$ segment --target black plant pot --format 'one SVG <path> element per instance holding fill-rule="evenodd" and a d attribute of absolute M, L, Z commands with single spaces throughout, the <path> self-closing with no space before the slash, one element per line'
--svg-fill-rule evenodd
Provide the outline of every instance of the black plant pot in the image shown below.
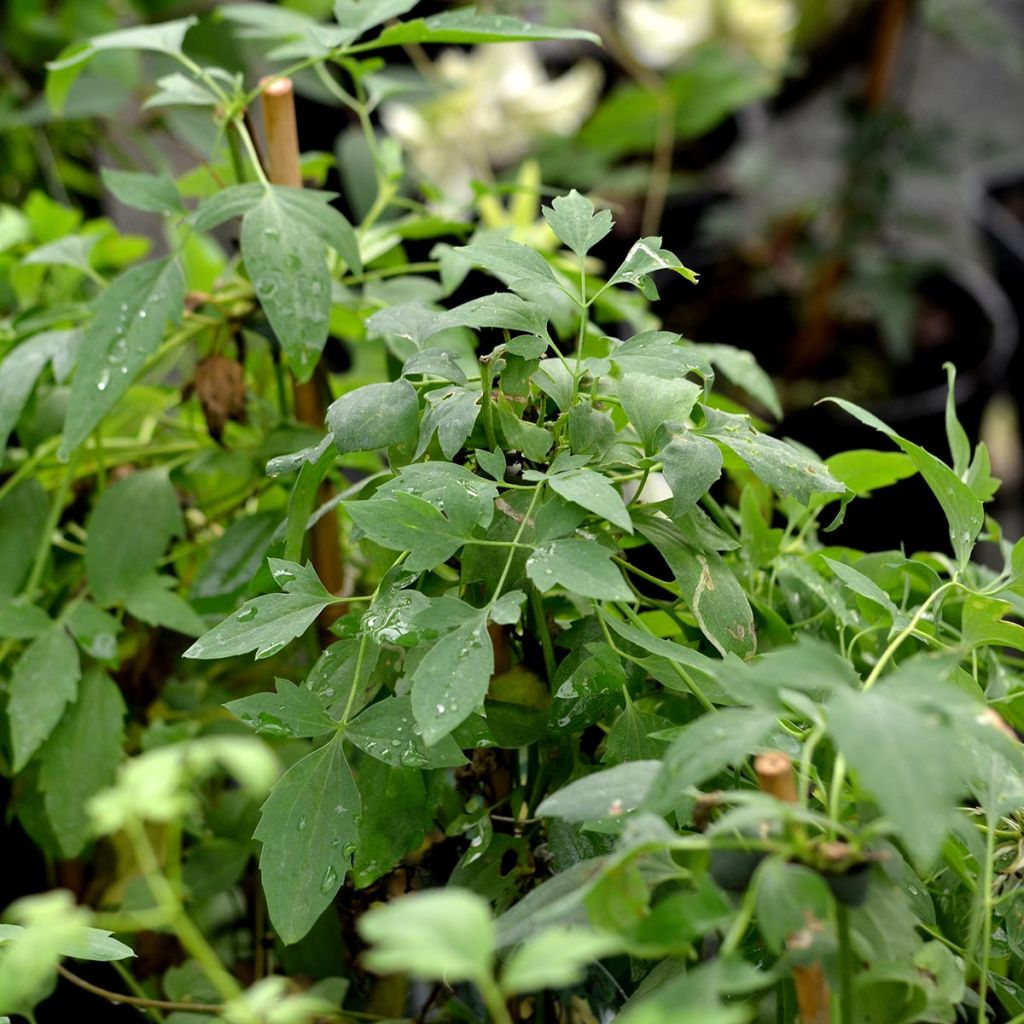
<path fill-rule="evenodd" d="M 822 876 L 837 901 L 849 907 L 859 907 L 865 903 L 868 895 L 871 880 L 872 862 L 866 862 L 856 865 L 843 873 L 823 872 Z"/>
<path fill-rule="evenodd" d="M 923 317 L 941 325 L 941 341 L 916 347 L 912 361 L 902 366 L 885 363 L 876 351 L 877 372 L 887 375 L 889 396 L 872 399 L 851 396 L 905 437 L 943 458 L 949 458 L 945 429 L 946 377 L 943 364 L 951 361 L 958 369 L 956 394 L 958 413 L 970 438 L 978 439 L 983 411 L 993 393 L 1005 389 L 1007 371 L 1017 347 L 1017 322 L 1013 309 L 994 279 L 976 264 L 950 262 L 925 275 L 916 286 Z M 729 343 L 749 349 L 769 371 L 784 380 L 787 350 L 796 329 L 792 301 L 782 294 L 758 295 L 731 291 L 728 283 L 715 295 L 718 262 L 711 256 L 695 266 L 710 291 L 707 320 L 694 322 L 663 311 L 666 329 L 679 330 L 696 341 Z M 949 531 L 932 494 L 918 475 L 850 505 L 844 525 L 828 536 L 833 543 L 875 549 L 893 548 L 950 550 Z M 807 445 L 824 458 L 851 449 L 896 450 L 886 438 L 829 403 L 814 405 L 815 400 L 840 391 L 847 362 L 839 361 L 816 379 L 785 382 L 787 394 L 799 394 L 775 432 Z M 841 338 L 833 355 L 844 358 L 845 339 Z"/>
<path fill-rule="evenodd" d="M 741 893 L 748 888 L 754 873 L 767 854 L 759 851 L 752 852 L 728 849 L 713 849 L 710 854 L 709 863 L 709 873 L 719 887 L 728 892 Z"/>

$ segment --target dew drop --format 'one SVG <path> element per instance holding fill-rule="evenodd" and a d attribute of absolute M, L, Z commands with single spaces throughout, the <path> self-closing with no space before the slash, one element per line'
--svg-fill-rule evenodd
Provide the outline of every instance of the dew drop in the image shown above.
<path fill-rule="evenodd" d="M 97 390 L 101 391 L 105 391 L 109 384 L 111 375 L 109 369 L 104 369 L 97 382 Z"/>
<path fill-rule="evenodd" d="M 246 622 L 257 618 L 258 610 L 253 604 L 240 610 L 236 616 L 237 621 Z"/>
<path fill-rule="evenodd" d="M 297 826 L 298 831 L 302 832 L 306 829 L 307 825 L 307 817 L 304 815 L 299 818 Z"/>
<path fill-rule="evenodd" d="M 333 866 L 329 866 L 324 875 L 321 885 L 321 892 L 326 893 L 333 889 L 337 882 L 338 878 L 337 871 Z"/>

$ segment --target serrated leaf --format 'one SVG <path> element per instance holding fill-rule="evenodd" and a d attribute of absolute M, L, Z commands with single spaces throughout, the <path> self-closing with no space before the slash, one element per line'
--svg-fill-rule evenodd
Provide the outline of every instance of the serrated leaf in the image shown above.
<path fill-rule="evenodd" d="M 73 267 L 87 274 L 93 274 L 90 258 L 92 252 L 101 237 L 97 234 L 90 235 L 68 235 L 34 249 L 21 261 L 26 265 L 60 265 Z"/>
<path fill-rule="evenodd" d="M 91 821 L 86 811 L 86 804 L 95 794 L 114 783 L 122 757 L 125 705 L 119 689 L 105 672 L 93 668 L 85 674 L 78 687 L 78 695 L 39 752 L 39 787 L 43 794 L 45 812 L 62 857 L 70 859 L 80 854 L 91 836 Z"/>
<path fill-rule="evenodd" d="M 100 174 L 105 186 L 119 201 L 132 208 L 149 212 L 169 214 L 180 214 L 185 212 L 185 208 L 174 181 L 170 176 L 165 174 L 157 175 L 103 168 Z"/>
<path fill-rule="evenodd" d="M 352 855 L 359 838 L 361 798 L 339 740 L 334 740 L 295 763 L 278 782 L 263 806 L 254 838 L 261 842 L 260 870 L 270 921 L 285 944 L 292 944 L 306 935 L 337 893 L 352 862 Z"/>
<path fill-rule="evenodd" d="M 610 561 L 612 552 L 595 542 L 574 537 L 555 541 L 536 549 L 526 561 L 526 574 L 542 593 L 559 586 L 579 596 L 601 600 L 632 601 L 632 592 L 626 584 L 620 571 Z"/>
<path fill-rule="evenodd" d="M 394 767 L 434 769 L 460 766 L 468 762 L 452 737 L 444 736 L 428 747 L 422 738 L 422 730 L 414 721 L 410 696 L 395 696 L 386 698 L 372 705 L 346 726 L 345 737 L 370 756 Z"/>
<path fill-rule="evenodd" d="M 613 223 L 610 210 L 602 210 L 596 214 L 592 202 L 574 189 L 567 195 L 554 198 L 550 207 L 542 208 L 543 216 L 557 237 L 577 255 L 582 258 L 611 231 Z"/>
<path fill-rule="evenodd" d="M 623 262 L 608 281 L 608 287 L 623 283 L 629 283 L 640 289 L 649 298 L 653 299 L 658 296 L 649 279 L 649 275 L 660 270 L 671 270 L 692 283 L 697 283 L 697 274 L 682 264 L 674 254 L 661 248 L 662 237 L 651 236 L 637 241 L 631 248 Z"/>
<path fill-rule="evenodd" d="M 157 468 L 135 473 L 121 479 L 105 490 L 88 519 L 85 564 L 90 589 L 100 604 L 124 602 L 146 576 L 152 573 L 171 540 L 184 533 L 184 524 L 176 491 L 165 469 Z"/>
<path fill-rule="evenodd" d="M 918 866 L 925 868 L 933 862 L 949 830 L 963 787 L 956 757 L 951 756 L 958 746 L 950 728 L 880 687 L 868 692 L 837 691 L 825 709 L 829 731 L 865 790 L 872 795 Z"/>
<path fill-rule="evenodd" d="M 901 628 L 909 622 L 908 616 L 897 607 L 887 593 L 872 580 L 855 568 L 822 555 L 823 560 L 837 578 L 855 593 L 881 607 L 891 616 L 894 628 Z"/>
<path fill-rule="evenodd" d="M 546 289 L 557 286 L 556 278 L 549 265 L 537 251 L 523 244 L 505 239 L 498 241 L 475 242 L 470 245 L 455 248 L 454 252 L 467 263 L 492 273 L 509 286 L 517 290 L 521 287 Z"/>
<path fill-rule="evenodd" d="M 246 602 L 241 608 L 201 637 L 183 653 L 185 658 L 211 659 L 235 656 L 255 650 L 257 658 L 269 657 L 304 632 L 315 620 L 322 610 L 335 600 L 331 595 L 300 591 L 265 595 Z"/>
<path fill-rule="evenodd" d="M 620 493 L 606 477 L 590 469 L 582 468 L 551 475 L 546 479 L 550 489 L 561 496 L 632 534 L 633 530 L 631 518 Z"/>
<path fill-rule="evenodd" d="M 256 733 L 278 737 L 311 738 L 335 731 L 337 725 L 325 711 L 322 703 L 312 691 L 304 687 L 298 687 L 287 680 L 279 678 L 275 680 L 276 693 L 257 693 L 226 703 L 225 708 L 252 727 Z"/>
<path fill-rule="evenodd" d="M 546 797 L 537 809 L 537 816 L 554 817 L 577 822 L 604 821 L 624 815 L 642 806 L 661 768 L 660 761 L 633 761 L 594 773 L 574 781 Z"/>
<path fill-rule="evenodd" d="M 6 714 L 11 747 L 13 771 L 20 771 L 54 730 L 64 713 L 66 706 L 77 698 L 80 674 L 79 654 L 74 643 L 62 627 L 55 624 L 31 643 L 15 663 L 9 682 Z"/>
<path fill-rule="evenodd" d="M 355 39 L 369 29 L 392 19 L 400 17 L 415 7 L 419 0 L 335 0 L 333 7 L 334 18 L 350 39 Z"/>
<path fill-rule="evenodd" d="M 411 570 L 431 569 L 446 561 L 464 544 L 466 539 L 458 528 L 447 519 L 428 501 L 416 495 L 398 492 L 394 497 L 376 496 L 368 501 L 348 503 L 345 507 L 352 519 L 371 540 L 391 550 L 411 552 L 404 563 Z"/>
<path fill-rule="evenodd" d="M 339 452 L 343 454 L 396 446 L 412 448 L 416 442 L 418 432 L 419 406 L 415 389 L 409 382 L 401 379 L 390 383 L 370 384 L 346 393 L 327 408 L 326 419 Z"/>
<path fill-rule="evenodd" d="M 133 267 L 116 279 L 95 302 L 95 317 L 86 330 L 72 387 L 60 452 L 67 455 L 80 445 L 136 380 L 148 360 L 158 349 L 168 320 L 176 320 L 180 315 L 184 298 L 184 276 L 176 258 L 171 257 Z"/>
<path fill-rule="evenodd" d="M 485 616 L 480 613 L 437 641 L 420 662 L 412 676 L 411 706 L 416 722 L 422 728 L 424 742 L 430 746 L 448 735 L 483 703 L 494 668 L 494 654 Z"/>
<path fill-rule="evenodd" d="M 814 922 L 824 923 L 831 918 L 833 901 L 825 880 L 821 875 L 807 867 L 772 858 L 763 864 L 758 873 L 757 906 L 759 927 L 769 949 L 777 955 L 787 948 L 787 941 L 792 935 L 805 929 Z"/>
<path fill-rule="evenodd" d="M 950 467 L 921 447 L 903 438 L 890 427 L 872 414 L 843 399 L 831 398 L 827 400 L 838 405 L 856 419 L 886 435 L 910 458 L 937 499 L 947 519 L 952 547 L 959 565 L 963 568 L 968 563 L 976 540 L 984 521 L 984 509 L 981 501 Z"/>
<path fill-rule="evenodd" d="M 480 412 L 481 393 L 479 387 L 470 388 L 455 386 L 433 390 L 427 393 L 425 410 L 420 425 L 420 437 L 413 457 L 418 458 L 427 450 L 435 434 L 442 452 L 447 459 L 452 459 L 462 448 L 474 427 Z"/>
<path fill-rule="evenodd" d="M 663 331 L 648 331 L 637 335 L 613 347 L 609 355 L 624 373 L 637 373 L 669 380 L 676 380 L 691 372 L 696 372 L 706 380 L 714 377 L 713 370 L 707 358 L 697 352 L 693 346 L 685 344 L 679 335 Z"/>
<path fill-rule="evenodd" d="M 205 84 L 198 82 L 179 72 L 175 72 L 158 78 L 156 82 L 157 88 L 142 104 L 142 110 L 154 107 L 176 105 L 213 107 L 219 102 L 218 98 Z"/>

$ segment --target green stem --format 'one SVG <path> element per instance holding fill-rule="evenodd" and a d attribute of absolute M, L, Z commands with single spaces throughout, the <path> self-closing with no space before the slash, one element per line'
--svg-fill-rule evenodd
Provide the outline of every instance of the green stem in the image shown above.
<path fill-rule="evenodd" d="M 912 634 L 930 606 L 949 589 L 957 585 L 955 578 L 940 586 L 921 604 L 908 624 L 891 642 L 880 657 L 867 678 L 863 687 L 865 691 L 871 688 L 880 676 L 885 666 L 906 638 Z"/>
<path fill-rule="evenodd" d="M 509 573 L 516 550 L 519 546 L 523 534 L 530 523 L 532 515 L 543 489 L 543 483 L 539 483 L 535 489 L 529 505 L 520 523 L 512 542 L 512 546 L 507 557 L 491 599 L 487 607 L 488 610 L 493 607 L 500 597 Z"/>
<path fill-rule="evenodd" d="M 555 677 L 557 666 L 552 639 L 542 596 L 536 586 L 531 586 L 529 590 L 531 607 L 535 621 L 535 629 L 540 638 L 546 672 L 549 685 L 552 685 Z"/>
<path fill-rule="evenodd" d="M 492 387 L 493 375 L 489 356 L 484 356 L 479 359 L 481 365 L 482 415 L 487 443 L 492 452 L 497 446 L 494 424 L 494 406 L 492 394 Z"/>
<path fill-rule="evenodd" d="M 478 985 L 485 1004 L 494 1024 L 512 1024 L 512 1019 L 500 990 L 497 984 L 491 976 L 479 980 Z"/>
<path fill-rule="evenodd" d="M 232 120 L 232 124 L 241 141 L 259 181 L 269 189 L 270 184 L 255 148 L 253 141 L 241 115 Z"/>
<path fill-rule="evenodd" d="M 74 478 L 75 458 L 73 457 L 65 469 L 61 482 L 51 504 L 50 510 L 45 523 L 30 574 L 23 588 L 23 593 L 31 598 L 40 582 L 49 556 L 53 535 L 59 521 L 72 482 Z"/>

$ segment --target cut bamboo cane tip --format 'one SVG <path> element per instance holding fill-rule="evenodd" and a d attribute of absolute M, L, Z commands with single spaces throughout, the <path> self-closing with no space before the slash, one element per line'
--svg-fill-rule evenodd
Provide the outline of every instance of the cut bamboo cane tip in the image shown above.
<path fill-rule="evenodd" d="M 293 90 L 293 86 L 291 81 L 288 77 L 271 76 L 267 76 L 260 80 L 261 91 L 266 95 L 272 97 L 277 98 L 289 95 Z"/>
<path fill-rule="evenodd" d="M 783 802 L 790 803 L 797 802 L 796 782 L 791 759 L 786 754 L 779 751 L 770 751 L 759 755 L 755 759 L 754 766 L 760 788 Z"/>

